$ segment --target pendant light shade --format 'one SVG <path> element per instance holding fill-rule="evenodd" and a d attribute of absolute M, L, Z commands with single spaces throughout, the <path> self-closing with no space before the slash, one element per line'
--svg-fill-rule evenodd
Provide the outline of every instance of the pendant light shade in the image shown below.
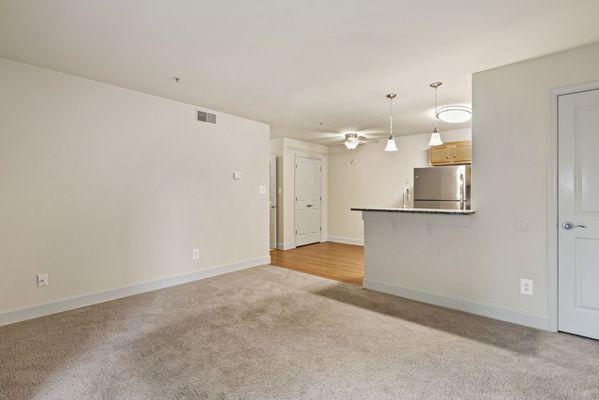
<path fill-rule="evenodd" d="M 395 140 L 395 138 L 391 135 L 389 137 L 384 151 L 390 152 L 393 151 L 397 151 L 398 149 Z"/>
<path fill-rule="evenodd" d="M 441 139 L 440 134 L 437 129 L 436 127 L 431 135 L 431 136 L 430 140 L 428 144 L 430 146 L 438 146 L 443 144 L 443 142 Z"/>
<path fill-rule="evenodd" d="M 390 134 L 384 151 L 389 152 L 393 152 L 398 150 L 395 139 L 393 135 L 393 100 L 396 96 L 396 94 L 388 94 L 386 97 L 391 100 L 390 101 Z"/>
<path fill-rule="evenodd" d="M 437 127 L 438 116 L 437 107 L 437 88 L 442 85 L 442 82 L 437 81 L 430 84 L 430 88 L 431 86 L 434 90 L 435 94 L 434 100 L 435 114 L 435 122 L 433 131 L 429 142 L 429 146 L 438 146 L 443 144 L 443 141 L 441 139 L 440 134 Z"/>

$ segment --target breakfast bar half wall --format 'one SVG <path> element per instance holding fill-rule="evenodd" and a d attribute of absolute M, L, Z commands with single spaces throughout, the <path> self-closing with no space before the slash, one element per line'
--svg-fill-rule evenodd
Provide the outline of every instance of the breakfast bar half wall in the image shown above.
<path fill-rule="evenodd" d="M 503 273 L 496 265 L 485 260 L 485 252 L 480 249 L 496 240 L 492 237 L 484 238 L 477 236 L 476 224 L 481 216 L 474 210 L 452 210 L 397 208 L 352 208 L 352 211 L 362 212 L 364 227 L 365 266 L 363 288 L 387 293 L 414 300 L 446 307 L 540 329 L 549 330 L 548 319 L 531 313 L 526 310 L 507 305 L 509 294 L 493 283 Z"/>

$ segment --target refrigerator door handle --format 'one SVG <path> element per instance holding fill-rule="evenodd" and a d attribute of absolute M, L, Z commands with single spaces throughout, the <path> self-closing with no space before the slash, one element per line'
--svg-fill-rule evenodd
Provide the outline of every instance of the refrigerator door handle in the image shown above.
<path fill-rule="evenodd" d="M 465 202 L 466 196 L 465 192 L 466 190 L 465 179 L 464 174 L 460 174 L 460 207 L 462 210 L 465 209 Z"/>

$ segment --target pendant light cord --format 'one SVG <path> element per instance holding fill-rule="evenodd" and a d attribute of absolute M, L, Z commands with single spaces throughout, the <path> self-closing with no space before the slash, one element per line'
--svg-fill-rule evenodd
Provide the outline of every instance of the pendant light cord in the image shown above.
<path fill-rule="evenodd" d="M 393 136 L 393 98 L 390 98 L 390 138 L 394 137 Z"/>
<path fill-rule="evenodd" d="M 435 107 L 434 105 L 435 119 L 435 129 L 437 129 L 438 120 L 437 107 L 437 88 L 439 87 L 435 87 L 434 90 L 434 99 Z"/>

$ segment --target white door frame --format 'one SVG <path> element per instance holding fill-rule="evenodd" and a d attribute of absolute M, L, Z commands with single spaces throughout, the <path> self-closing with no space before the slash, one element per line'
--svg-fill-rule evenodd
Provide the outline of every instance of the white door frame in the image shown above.
<path fill-rule="evenodd" d="M 558 261 L 558 227 L 559 223 L 558 200 L 559 193 L 558 186 L 558 174 L 559 170 L 558 159 L 558 100 L 559 96 L 599 89 L 599 81 L 566 86 L 552 89 L 550 93 L 551 99 L 551 133 L 549 143 L 548 172 L 548 221 L 547 226 L 548 232 L 548 304 L 549 330 L 556 332 L 558 331 L 558 308 L 559 304 L 558 293 L 559 268 Z"/>
<path fill-rule="evenodd" d="M 270 155 L 269 162 L 269 228 L 269 246 L 277 250 L 278 246 L 278 190 L 278 186 L 277 177 L 278 173 L 277 160 L 277 155 Z M 272 193 L 274 189 L 274 221 L 272 221 L 271 214 L 271 210 L 273 205 L 270 201 Z M 274 222 L 274 246 L 272 246 L 272 242 L 273 238 L 271 234 L 271 226 Z M 272 181 L 273 165 L 274 167 L 274 181 L 275 183 L 273 188 Z"/>

